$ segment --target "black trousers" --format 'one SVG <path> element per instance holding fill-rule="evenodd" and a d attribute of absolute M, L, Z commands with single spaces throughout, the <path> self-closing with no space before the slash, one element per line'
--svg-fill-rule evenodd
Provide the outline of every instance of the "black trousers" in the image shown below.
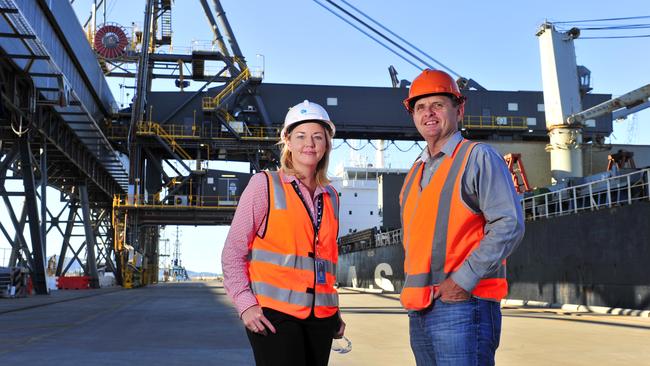
<path fill-rule="evenodd" d="M 333 337 L 339 326 L 339 318 L 337 314 L 327 318 L 317 318 L 312 314 L 307 318 L 303 320 L 269 308 L 262 308 L 264 314 L 270 321 L 276 329 L 275 335 L 267 330 L 266 336 L 246 330 L 254 355 L 257 366 L 327 366 Z"/>

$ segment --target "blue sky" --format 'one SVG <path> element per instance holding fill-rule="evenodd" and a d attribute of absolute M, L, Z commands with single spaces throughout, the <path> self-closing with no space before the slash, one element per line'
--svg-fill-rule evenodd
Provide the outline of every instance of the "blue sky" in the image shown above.
<path fill-rule="evenodd" d="M 543 21 L 566 21 L 650 15 L 646 0 L 619 0 L 614 5 L 609 1 L 563 1 L 551 0 L 535 2 L 508 0 L 482 1 L 430 1 L 346 0 L 457 73 L 474 79 L 490 90 L 542 90 L 538 43 L 535 32 Z M 391 86 L 387 69 L 390 64 L 397 69 L 400 79 L 413 79 L 420 71 L 325 10 L 314 1 L 221 0 L 238 42 L 250 66 L 261 66 L 262 58 L 255 55 L 264 54 L 265 82 L 329 85 L 374 86 Z M 576 44 L 577 61 L 591 70 L 593 92 L 619 95 L 650 82 L 650 38 L 628 39 L 602 40 L 577 39 Z M 182 228 L 183 261 L 190 270 L 220 272 L 220 253 L 227 228 Z M 212 35 L 200 4 L 195 0 L 176 0 L 173 12 L 174 47 L 188 47 L 192 40 L 210 40 Z M 630 125 L 631 119 L 614 125 L 613 143 L 650 144 L 650 110 L 636 114 L 636 124 Z M 108 20 L 127 26 L 143 20 L 144 1 L 108 0 Z M 394 167 L 406 167 L 415 151 L 407 156 L 390 149 L 388 161 Z M 92 5 L 90 0 L 76 0 L 73 5 L 84 22 Z M 650 34 L 650 28 L 634 33 L 629 31 L 604 33 L 583 31 L 582 36 Z M 349 151 L 342 148 L 334 152 L 333 165 L 349 157 Z M 133 84 L 133 80 L 111 80 L 116 98 L 120 102 L 119 83 Z M 163 83 L 155 83 L 157 89 L 176 89 Z M 635 23 L 650 23 L 649 19 L 638 19 Z M 369 162 L 375 154 L 368 150 Z M 633 135 L 627 134 L 635 126 Z"/>

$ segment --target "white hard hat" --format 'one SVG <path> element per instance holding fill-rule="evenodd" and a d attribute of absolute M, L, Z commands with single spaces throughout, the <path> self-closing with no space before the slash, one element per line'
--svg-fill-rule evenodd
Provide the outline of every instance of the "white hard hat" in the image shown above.
<path fill-rule="evenodd" d="M 304 122 L 313 121 L 322 122 L 325 126 L 329 127 L 332 137 L 335 135 L 335 127 L 328 114 L 324 108 L 318 104 L 305 100 L 304 101 L 290 108 L 285 118 L 284 125 L 280 135 L 281 137 L 285 137 L 290 127 Z"/>

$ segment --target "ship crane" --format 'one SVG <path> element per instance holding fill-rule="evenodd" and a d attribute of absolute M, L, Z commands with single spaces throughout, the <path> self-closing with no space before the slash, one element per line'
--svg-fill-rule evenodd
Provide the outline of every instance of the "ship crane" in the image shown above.
<path fill-rule="evenodd" d="M 650 83 L 644 86 L 607 101 L 575 114 L 572 115 L 567 118 L 567 124 L 580 124 L 586 120 L 595 118 L 608 113 L 613 113 L 613 118 L 618 119 L 623 118 L 628 115 L 639 111 L 646 108 L 650 107 Z"/>
<path fill-rule="evenodd" d="M 553 183 L 563 182 L 573 177 L 582 177 L 582 129 L 586 122 L 613 111 L 613 117 L 620 118 L 650 106 L 648 99 L 650 95 L 650 84 L 585 110 L 582 110 L 581 95 L 590 89 L 588 83 L 589 76 L 584 67 L 579 67 L 576 63 L 574 40 L 580 36 L 580 30 L 574 28 L 566 32 L 558 32 L 551 23 L 545 22 L 536 34 L 539 39 L 546 124 L 550 141 L 546 148 L 550 155 L 551 171 Z"/>

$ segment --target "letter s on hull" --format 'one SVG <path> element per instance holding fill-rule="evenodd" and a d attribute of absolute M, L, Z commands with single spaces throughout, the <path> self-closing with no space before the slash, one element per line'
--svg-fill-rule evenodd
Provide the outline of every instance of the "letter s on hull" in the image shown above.
<path fill-rule="evenodd" d="M 374 275 L 375 284 L 382 289 L 389 292 L 394 292 L 395 290 L 394 286 L 391 281 L 387 278 L 382 276 L 382 271 L 385 276 L 392 276 L 393 274 L 392 267 L 387 263 L 381 263 L 376 266 L 375 270 Z"/>

